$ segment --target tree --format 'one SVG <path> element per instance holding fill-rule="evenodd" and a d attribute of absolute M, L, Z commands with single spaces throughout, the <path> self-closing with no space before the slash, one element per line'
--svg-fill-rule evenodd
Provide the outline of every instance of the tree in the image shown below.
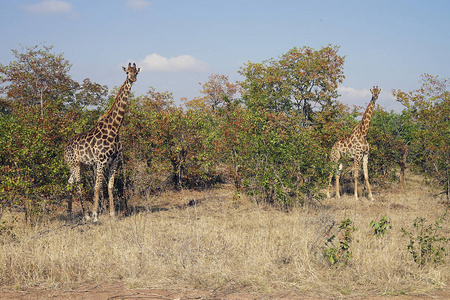
<path fill-rule="evenodd" d="M 294 109 L 303 113 L 306 121 L 312 121 L 313 112 L 316 110 L 322 110 L 326 107 L 332 105 L 332 100 L 338 97 L 337 90 L 338 84 L 344 80 L 343 69 L 344 58 L 337 54 L 339 47 L 328 46 L 316 51 L 308 47 L 298 48 L 294 48 L 282 56 L 279 64 L 285 74 L 287 83 L 290 87 L 289 97 L 293 103 Z"/>
<path fill-rule="evenodd" d="M 50 53 L 52 47 L 43 46 L 22 47 L 23 51 L 13 50 L 16 60 L 7 65 L 0 65 L 0 75 L 2 86 L 0 93 L 2 112 L 0 116 L 0 201 L 2 205 L 18 204 L 22 205 L 26 203 L 28 208 L 43 202 L 51 200 L 58 204 L 62 203 L 61 198 L 65 191 L 65 184 L 67 180 L 67 169 L 62 158 L 64 144 L 74 133 L 82 130 L 85 125 L 95 122 L 98 115 L 96 111 L 86 109 L 88 105 L 96 105 L 103 101 L 108 88 L 92 82 L 87 78 L 82 85 L 71 79 L 69 75 L 70 65 L 63 55 Z"/>
<path fill-rule="evenodd" d="M 40 46 L 37 45 L 32 47 L 22 47 L 22 51 L 12 50 L 16 60 L 7 65 L 0 64 L 0 74 L 4 74 L 0 79 L 0 84 L 6 84 L 1 88 L 0 92 L 9 101 L 17 102 L 29 106 L 40 106 L 41 117 L 43 117 L 46 105 L 55 102 L 60 102 L 66 105 L 76 103 L 82 107 L 89 105 L 98 105 L 103 101 L 107 94 L 107 87 L 92 82 L 88 79 L 84 80 L 82 85 L 71 79 L 69 72 L 72 65 L 63 56 L 63 54 L 58 54 L 50 53 L 54 46 L 48 46 L 44 45 Z"/>
<path fill-rule="evenodd" d="M 322 143 L 321 132 L 324 128 L 324 117 L 339 114 L 335 111 L 338 84 L 344 80 L 343 69 L 344 57 L 338 56 L 339 47 L 327 46 L 317 50 L 307 47 L 292 49 L 278 59 L 272 59 L 258 63 L 249 62 L 239 72 L 245 79 L 240 83 L 243 103 L 247 109 L 245 116 L 247 126 L 243 140 L 241 153 L 245 155 L 245 163 L 247 170 L 243 182 L 248 192 L 259 196 L 267 202 L 280 204 L 284 207 L 288 207 L 294 203 L 299 203 L 312 196 L 320 196 L 320 187 L 324 184 L 328 166 L 326 158 L 328 150 L 327 143 Z"/>
<path fill-rule="evenodd" d="M 418 152 L 417 146 L 414 142 L 414 136 L 417 130 L 417 126 L 411 120 L 410 112 L 406 110 L 399 113 L 393 111 L 387 112 L 378 105 L 373 114 L 368 138 L 371 145 L 371 152 L 370 154 L 372 163 L 371 165 L 372 173 L 379 179 L 383 180 L 381 177 L 388 180 L 387 176 L 395 175 L 395 171 L 394 166 L 398 166 L 400 170 L 399 183 L 401 187 L 405 187 L 405 177 L 406 171 L 411 165 Z"/>
<path fill-rule="evenodd" d="M 204 101 L 207 106 L 211 107 L 213 111 L 220 107 L 224 107 L 224 104 L 228 103 L 234 99 L 235 95 L 239 90 L 239 83 L 230 83 L 228 80 L 228 76 L 216 74 L 211 74 L 207 82 L 202 85 L 203 90 L 200 92 L 205 95 Z"/>
<path fill-rule="evenodd" d="M 124 125 L 123 138 L 124 148 L 127 155 L 141 161 L 146 161 L 149 169 L 159 172 L 159 177 L 166 177 L 177 189 L 184 188 L 200 188 L 210 186 L 217 178 L 216 172 L 212 169 L 214 152 L 208 148 L 211 144 L 209 138 L 214 132 L 211 122 L 212 111 L 204 107 L 201 103 L 189 104 L 190 109 L 184 109 L 174 104 L 172 93 L 166 92 L 158 92 L 154 88 L 150 88 L 147 95 L 139 97 L 130 103 L 130 115 Z M 136 163 L 140 163 L 135 161 L 126 166 L 128 171 Z M 161 187 L 161 179 L 158 184 L 155 179 L 155 186 Z"/>
<path fill-rule="evenodd" d="M 317 50 L 308 47 L 294 48 L 281 56 L 278 60 L 272 59 L 259 63 L 248 62 L 240 72 L 246 79 L 241 83 L 243 90 L 243 98 L 246 105 L 258 109 L 264 108 L 273 111 L 288 111 L 292 109 L 302 114 L 302 122 L 304 126 L 308 123 L 312 122 L 315 112 L 323 110 L 333 105 L 333 100 L 338 97 L 337 90 L 338 84 L 344 80 L 343 69 L 344 57 L 338 55 L 339 47 L 330 45 Z"/>
<path fill-rule="evenodd" d="M 151 86 L 146 94 L 135 98 L 133 94 L 129 99 L 128 113 L 122 126 L 121 139 L 124 149 L 124 161 L 126 174 L 131 180 L 130 185 L 133 185 L 134 192 L 145 193 L 159 191 L 163 186 L 164 179 L 171 170 L 171 161 L 168 159 L 169 143 L 173 129 L 171 122 L 171 116 L 177 108 L 174 104 L 173 97 L 170 92 L 158 92 Z"/>
<path fill-rule="evenodd" d="M 393 94 L 397 97 L 397 101 L 405 105 L 407 112 L 411 115 L 411 120 L 418 128 L 414 135 L 414 141 L 416 149 L 420 149 L 414 161 L 415 165 L 443 186 L 448 200 L 450 196 L 450 94 L 448 90 L 448 79 L 442 79 L 437 76 L 433 76 L 428 74 L 423 74 L 421 78 L 421 88 L 408 92 L 404 92 L 400 90 L 394 90 Z"/>
<path fill-rule="evenodd" d="M 189 101 L 185 101 L 185 105 L 192 115 L 194 110 L 198 114 L 205 117 L 202 123 L 202 144 L 205 152 L 202 156 L 207 156 L 211 164 L 216 166 L 216 174 L 231 179 L 234 183 L 237 190 L 240 191 L 242 176 L 242 171 L 245 167 L 242 161 L 242 138 L 247 128 L 244 118 L 245 110 L 240 103 L 240 99 L 235 97 L 240 88 L 239 83 L 230 83 L 226 75 L 212 74 L 209 78 L 207 82 L 203 84 L 201 92 L 204 96 L 195 98 Z"/>
<path fill-rule="evenodd" d="M 240 83 L 242 87 L 242 98 L 245 105 L 249 108 L 256 111 L 261 110 L 267 110 L 271 112 L 286 112 L 290 110 L 292 106 L 289 97 L 289 90 L 284 87 L 286 81 L 284 81 L 284 76 L 279 68 L 275 64 L 275 62 L 269 61 L 261 63 L 247 63 L 243 69 L 241 69 L 240 74 L 244 76 L 245 80 Z"/>

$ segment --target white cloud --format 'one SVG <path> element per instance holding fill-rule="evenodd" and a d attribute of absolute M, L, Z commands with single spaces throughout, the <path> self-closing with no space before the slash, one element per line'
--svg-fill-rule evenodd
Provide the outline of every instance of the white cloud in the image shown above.
<path fill-rule="evenodd" d="M 126 7 L 132 9 L 137 10 L 141 10 L 145 8 L 150 5 L 150 1 L 140 0 L 127 0 Z"/>
<path fill-rule="evenodd" d="M 358 90 L 350 87 L 339 86 L 337 90 L 340 95 L 342 95 L 337 99 L 340 101 L 347 104 L 352 105 L 362 106 L 369 102 L 371 98 L 371 93 L 369 89 Z"/>
<path fill-rule="evenodd" d="M 174 57 L 167 58 L 155 53 L 146 56 L 144 60 L 139 63 L 143 66 L 143 70 L 155 72 L 206 72 L 208 69 L 207 64 L 194 58 L 193 56 L 187 55 L 182 55 Z"/>
<path fill-rule="evenodd" d="M 21 7 L 25 10 L 34 13 L 40 14 L 45 13 L 60 14 L 69 13 L 73 12 L 73 8 L 71 4 L 65 1 L 57 0 L 44 0 L 44 1 L 36 3 L 37 4 L 21 5 Z"/>
<path fill-rule="evenodd" d="M 371 99 L 372 95 L 369 88 L 360 90 L 354 88 L 341 86 L 337 90 L 341 96 L 338 99 L 339 101 L 348 105 L 354 105 L 364 107 L 368 104 Z M 385 110 L 389 111 L 393 110 L 398 112 L 402 110 L 403 106 L 399 103 L 389 90 L 387 88 L 382 90 L 376 103 L 381 105 Z"/>

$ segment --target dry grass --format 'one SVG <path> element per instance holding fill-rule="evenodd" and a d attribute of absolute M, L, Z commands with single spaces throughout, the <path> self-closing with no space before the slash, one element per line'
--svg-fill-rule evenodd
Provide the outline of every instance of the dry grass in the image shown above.
<path fill-rule="evenodd" d="M 59 216 L 42 219 L 33 226 L 23 224 L 15 214 L 4 212 L 2 219 L 13 226 L 14 238 L 4 231 L 0 238 L 0 286 L 22 288 L 37 286 L 51 288 L 68 288 L 86 284 L 106 284 L 121 281 L 132 287 L 171 289 L 187 288 L 253 291 L 267 293 L 286 291 L 319 297 L 349 295 L 354 296 L 412 294 L 425 294 L 443 287 L 450 279 L 449 264 L 418 266 L 406 250 L 407 241 L 400 231 L 402 227 L 410 229 L 415 218 L 419 216 L 434 222 L 445 211 L 445 206 L 432 196 L 433 190 L 423 185 L 420 177 L 412 177 L 405 192 L 377 192 L 373 204 L 364 198 L 356 203 L 351 194 L 339 200 L 334 199 L 293 209 L 290 213 L 256 205 L 243 198 L 237 204 L 232 202 L 233 191 L 225 188 L 202 192 L 170 192 L 148 199 L 135 199 L 131 205 L 141 210 L 116 221 L 103 214 L 98 224 L 70 222 Z M 330 267 L 322 255 L 325 241 L 331 233 L 335 233 L 340 221 L 350 218 L 358 229 L 353 235 L 355 240 L 351 246 L 353 257 L 348 266 Z M 375 238 L 369 222 L 378 220 L 386 215 L 393 226 L 384 237 Z M 449 225 L 447 221 L 442 232 L 449 237 Z"/>

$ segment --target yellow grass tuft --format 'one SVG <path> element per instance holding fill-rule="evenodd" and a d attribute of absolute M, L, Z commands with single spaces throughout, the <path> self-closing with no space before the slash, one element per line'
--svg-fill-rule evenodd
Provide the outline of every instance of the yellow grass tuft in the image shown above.
<path fill-rule="evenodd" d="M 356 202 L 351 194 L 340 199 L 331 199 L 314 206 L 298 207 L 287 213 L 252 203 L 245 197 L 233 202 L 233 190 L 229 187 L 203 192 L 190 191 L 168 192 L 150 199 L 133 199 L 132 207 L 142 207 L 139 211 L 115 221 L 102 214 L 98 224 L 72 222 L 56 216 L 41 219 L 37 224 L 31 226 L 18 221 L 16 213 L 4 212 L 2 220 L 13 226 L 12 234 L 4 232 L 0 236 L 0 286 L 24 288 L 36 286 L 50 288 L 72 288 L 87 284 L 110 284 L 116 282 L 126 282 L 129 288 L 139 287 L 165 289 L 189 288 L 196 289 L 238 290 L 272 293 L 283 291 L 318 297 L 350 295 L 355 296 L 379 295 L 424 294 L 443 287 L 450 279 L 449 264 L 419 266 L 412 259 L 406 248 L 408 241 L 401 233 L 401 227 L 411 229 L 415 217 L 426 217 L 431 223 L 444 213 L 445 206 L 432 196 L 434 190 L 423 185 L 419 177 L 412 177 L 405 191 L 376 192 L 374 204 L 364 198 Z M 336 233 L 340 221 L 350 218 L 358 230 L 353 233 L 354 239 L 351 245 L 352 258 L 347 265 L 330 266 L 322 254 L 326 239 Z M 370 222 L 379 220 L 386 215 L 393 227 L 381 238 L 374 237 Z M 445 222 L 442 232 L 449 237 L 449 222 Z"/>

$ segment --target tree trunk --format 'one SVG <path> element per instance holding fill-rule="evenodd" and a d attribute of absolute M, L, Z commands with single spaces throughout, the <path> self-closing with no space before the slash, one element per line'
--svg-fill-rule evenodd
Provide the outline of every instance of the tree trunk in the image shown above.
<path fill-rule="evenodd" d="M 405 147 L 402 156 L 402 160 L 399 165 L 400 165 L 400 179 L 399 177 L 400 182 L 400 186 L 403 190 L 405 187 L 405 174 L 407 167 L 407 161 L 408 151 L 406 145 Z"/>

